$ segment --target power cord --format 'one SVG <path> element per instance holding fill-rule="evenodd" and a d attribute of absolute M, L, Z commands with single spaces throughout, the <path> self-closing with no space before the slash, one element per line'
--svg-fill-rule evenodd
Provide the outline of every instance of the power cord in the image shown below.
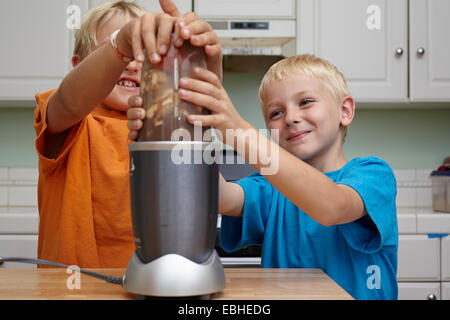
<path fill-rule="evenodd" d="M 57 267 L 68 268 L 75 271 L 78 271 L 84 274 L 103 280 L 109 283 L 123 285 L 123 277 L 117 277 L 109 275 L 106 275 L 79 268 L 75 268 L 75 267 L 51 261 L 39 259 L 35 259 L 18 257 L 0 257 L 0 266 L 4 262 L 15 262 L 33 264 L 38 264 L 52 266 Z"/>

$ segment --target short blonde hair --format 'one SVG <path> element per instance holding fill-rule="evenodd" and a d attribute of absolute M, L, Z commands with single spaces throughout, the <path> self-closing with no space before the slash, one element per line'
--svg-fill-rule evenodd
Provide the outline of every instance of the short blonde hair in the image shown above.
<path fill-rule="evenodd" d="M 262 79 L 259 91 L 259 98 L 263 107 L 263 95 L 267 86 L 271 84 L 273 81 L 280 80 L 287 76 L 296 75 L 303 75 L 315 78 L 321 79 L 329 91 L 337 102 L 346 96 L 350 96 L 351 94 L 344 76 L 335 66 L 326 60 L 310 54 L 302 54 L 283 59 L 271 66 Z"/>
<path fill-rule="evenodd" d="M 75 36 L 74 55 L 78 55 L 82 59 L 86 58 L 89 55 L 92 45 L 98 45 L 96 34 L 98 29 L 113 16 L 119 12 L 123 13 L 126 20 L 130 20 L 132 16 L 139 17 L 146 13 L 146 10 L 134 2 L 120 1 L 116 1 L 114 2 L 107 2 L 90 10 L 83 16 L 80 28 L 75 31 Z"/>

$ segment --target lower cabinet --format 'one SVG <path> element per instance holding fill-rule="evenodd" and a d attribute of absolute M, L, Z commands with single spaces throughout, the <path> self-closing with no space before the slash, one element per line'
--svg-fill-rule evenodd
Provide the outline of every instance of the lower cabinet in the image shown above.
<path fill-rule="evenodd" d="M 398 262 L 398 270 L 397 275 L 399 292 L 398 297 L 399 300 L 433 300 L 435 299 L 450 300 L 450 236 L 442 237 L 431 237 L 421 234 L 412 234 L 410 235 L 399 235 Z"/>
<path fill-rule="evenodd" d="M 420 281 L 424 281 L 428 282 L 441 280 L 440 249 L 440 238 L 430 238 L 426 235 L 399 235 L 398 262 L 398 268 L 397 277 L 398 281 L 413 282 Z"/>
<path fill-rule="evenodd" d="M 441 282 L 398 282 L 398 300 L 437 300 L 441 299 Z"/>
<path fill-rule="evenodd" d="M 441 299 L 444 300 L 450 300 L 450 282 L 442 282 L 441 287 Z"/>
<path fill-rule="evenodd" d="M 37 258 L 37 253 L 38 235 L 0 235 L 0 256 L 7 257 L 16 257 Z M 1 268 L 34 268 L 37 266 L 34 264 L 30 264 L 10 262 L 4 262 L 0 267 Z"/>

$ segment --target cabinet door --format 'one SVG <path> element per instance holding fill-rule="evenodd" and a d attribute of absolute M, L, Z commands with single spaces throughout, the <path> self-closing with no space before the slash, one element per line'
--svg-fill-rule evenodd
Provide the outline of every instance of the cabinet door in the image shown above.
<path fill-rule="evenodd" d="M 13 1 L 0 1 L 0 19 L 2 26 L 0 30 L 0 38 L 2 42 L 0 64 L 0 100 L 34 100 L 35 93 L 46 91 L 58 87 L 62 79 L 71 68 L 71 59 L 70 44 L 73 40 L 73 31 L 67 25 L 69 17 L 67 10 L 71 4 L 83 3 L 83 1 L 74 1 L 66 0 L 62 1 L 46 0 L 33 1 L 25 0 L 17 0 Z"/>
<path fill-rule="evenodd" d="M 136 2 L 140 5 L 146 9 L 151 12 L 157 12 L 162 11 L 158 0 L 137 0 Z M 191 12 L 192 10 L 192 1 L 190 0 L 174 0 L 175 3 L 180 12 L 183 14 L 187 12 Z M 103 3 L 107 2 L 107 0 L 90 0 L 90 8 L 96 7 L 97 6 Z"/>
<path fill-rule="evenodd" d="M 442 296 L 441 299 L 444 300 L 450 300 L 450 282 L 442 282 L 441 285 Z"/>
<path fill-rule="evenodd" d="M 399 282 L 398 285 L 398 300 L 430 300 L 434 299 L 439 300 L 441 299 L 440 291 L 440 282 L 433 282 L 429 283 L 425 282 L 407 283 L 403 283 Z"/>
<path fill-rule="evenodd" d="M 429 239 L 427 235 L 399 235 L 398 262 L 398 266 L 397 279 L 400 281 L 440 281 L 440 239 L 438 238 Z"/>
<path fill-rule="evenodd" d="M 410 93 L 411 100 L 416 101 L 450 101 L 450 43 L 449 39 L 450 23 L 450 1 L 446 0 L 410 0 L 410 84 L 411 88 Z"/>
<path fill-rule="evenodd" d="M 201 18 L 222 18 L 226 19 L 241 18 L 258 18 L 281 19 L 290 19 L 295 17 L 295 0 L 194 0 L 194 10 Z"/>
<path fill-rule="evenodd" d="M 407 101 L 407 93 L 407 0 L 390 1 L 386 0 L 300 0 L 297 9 L 297 53 L 311 53 L 328 60 L 338 68 L 345 76 L 352 94 L 357 101 Z"/>
<path fill-rule="evenodd" d="M 446 236 L 441 239 L 441 280 L 444 281 L 450 281 L 450 236 Z"/>

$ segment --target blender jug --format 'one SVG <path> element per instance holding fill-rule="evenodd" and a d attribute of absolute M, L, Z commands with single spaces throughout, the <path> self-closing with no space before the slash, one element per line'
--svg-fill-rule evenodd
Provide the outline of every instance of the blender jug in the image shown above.
<path fill-rule="evenodd" d="M 185 129 L 189 134 L 189 138 L 183 140 L 194 140 L 194 126 L 186 121 L 189 114 L 209 114 L 208 110 L 182 100 L 178 97 L 178 82 L 181 77 L 190 77 L 194 67 L 199 67 L 206 68 L 205 56 L 202 49 L 192 46 L 188 41 L 180 48 L 176 48 L 172 42 L 167 54 L 158 65 L 149 64 L 147 59 L 143 66 L 142 73 L 141 89 L 140 93 L 143 98 L 143 105 L 146 112 L 146 117 L 144 121 L 143 127 L 140 131 L 137 141 L 172 141 L 171 136 L 174 131 L 178 129 Z M 202 132 L 202 138 L 205 129 L 201 127 L 198 130 Z M 210 139 L 203 139 L 207 141 Z"/>
<path fill-rule="evenodd" d="M 225 278 L 223 268 L 214 247 L 217 227 L 218 195 L 218 163 L 211 163 L 186 161 L 181 163 L 174 161 L 174 156 L 181 152 L 174 147 L 182 145 L 182 152 L 187 154 L 189 159 L 203 159 L 203 153 L 211 140 L 204 137 L 204 129 L 188 123 L 186 117 L 190 114 L 208 114 L 204 109 L 179 99 L 178 94 L 178 80 L 184 76 L 190 76 L 195 66 L 206 67 L 203 48 L 192 47 L 186 40 L 182 48 L 175 48 L 172 42 L 167 54 L 159 65 L 150 65 L 147 58 L 143 66 L 141 86 L 141 94 L 146 117 L 136 143 L 129 143 L 130 160 L 131 210 L 136 249 L 130 260 L 124 280 L 124 288 L 139 295 L 152 296 L 194 296 L 208 294 L 222 290 L 225 286 Z M 176 139 L 172 142 L 172 134 L 177 130 L 183 130 L 185 134 L 182 140 Z M 196 130 L 201 130 L 201 136 L 194 140 Z"/>

